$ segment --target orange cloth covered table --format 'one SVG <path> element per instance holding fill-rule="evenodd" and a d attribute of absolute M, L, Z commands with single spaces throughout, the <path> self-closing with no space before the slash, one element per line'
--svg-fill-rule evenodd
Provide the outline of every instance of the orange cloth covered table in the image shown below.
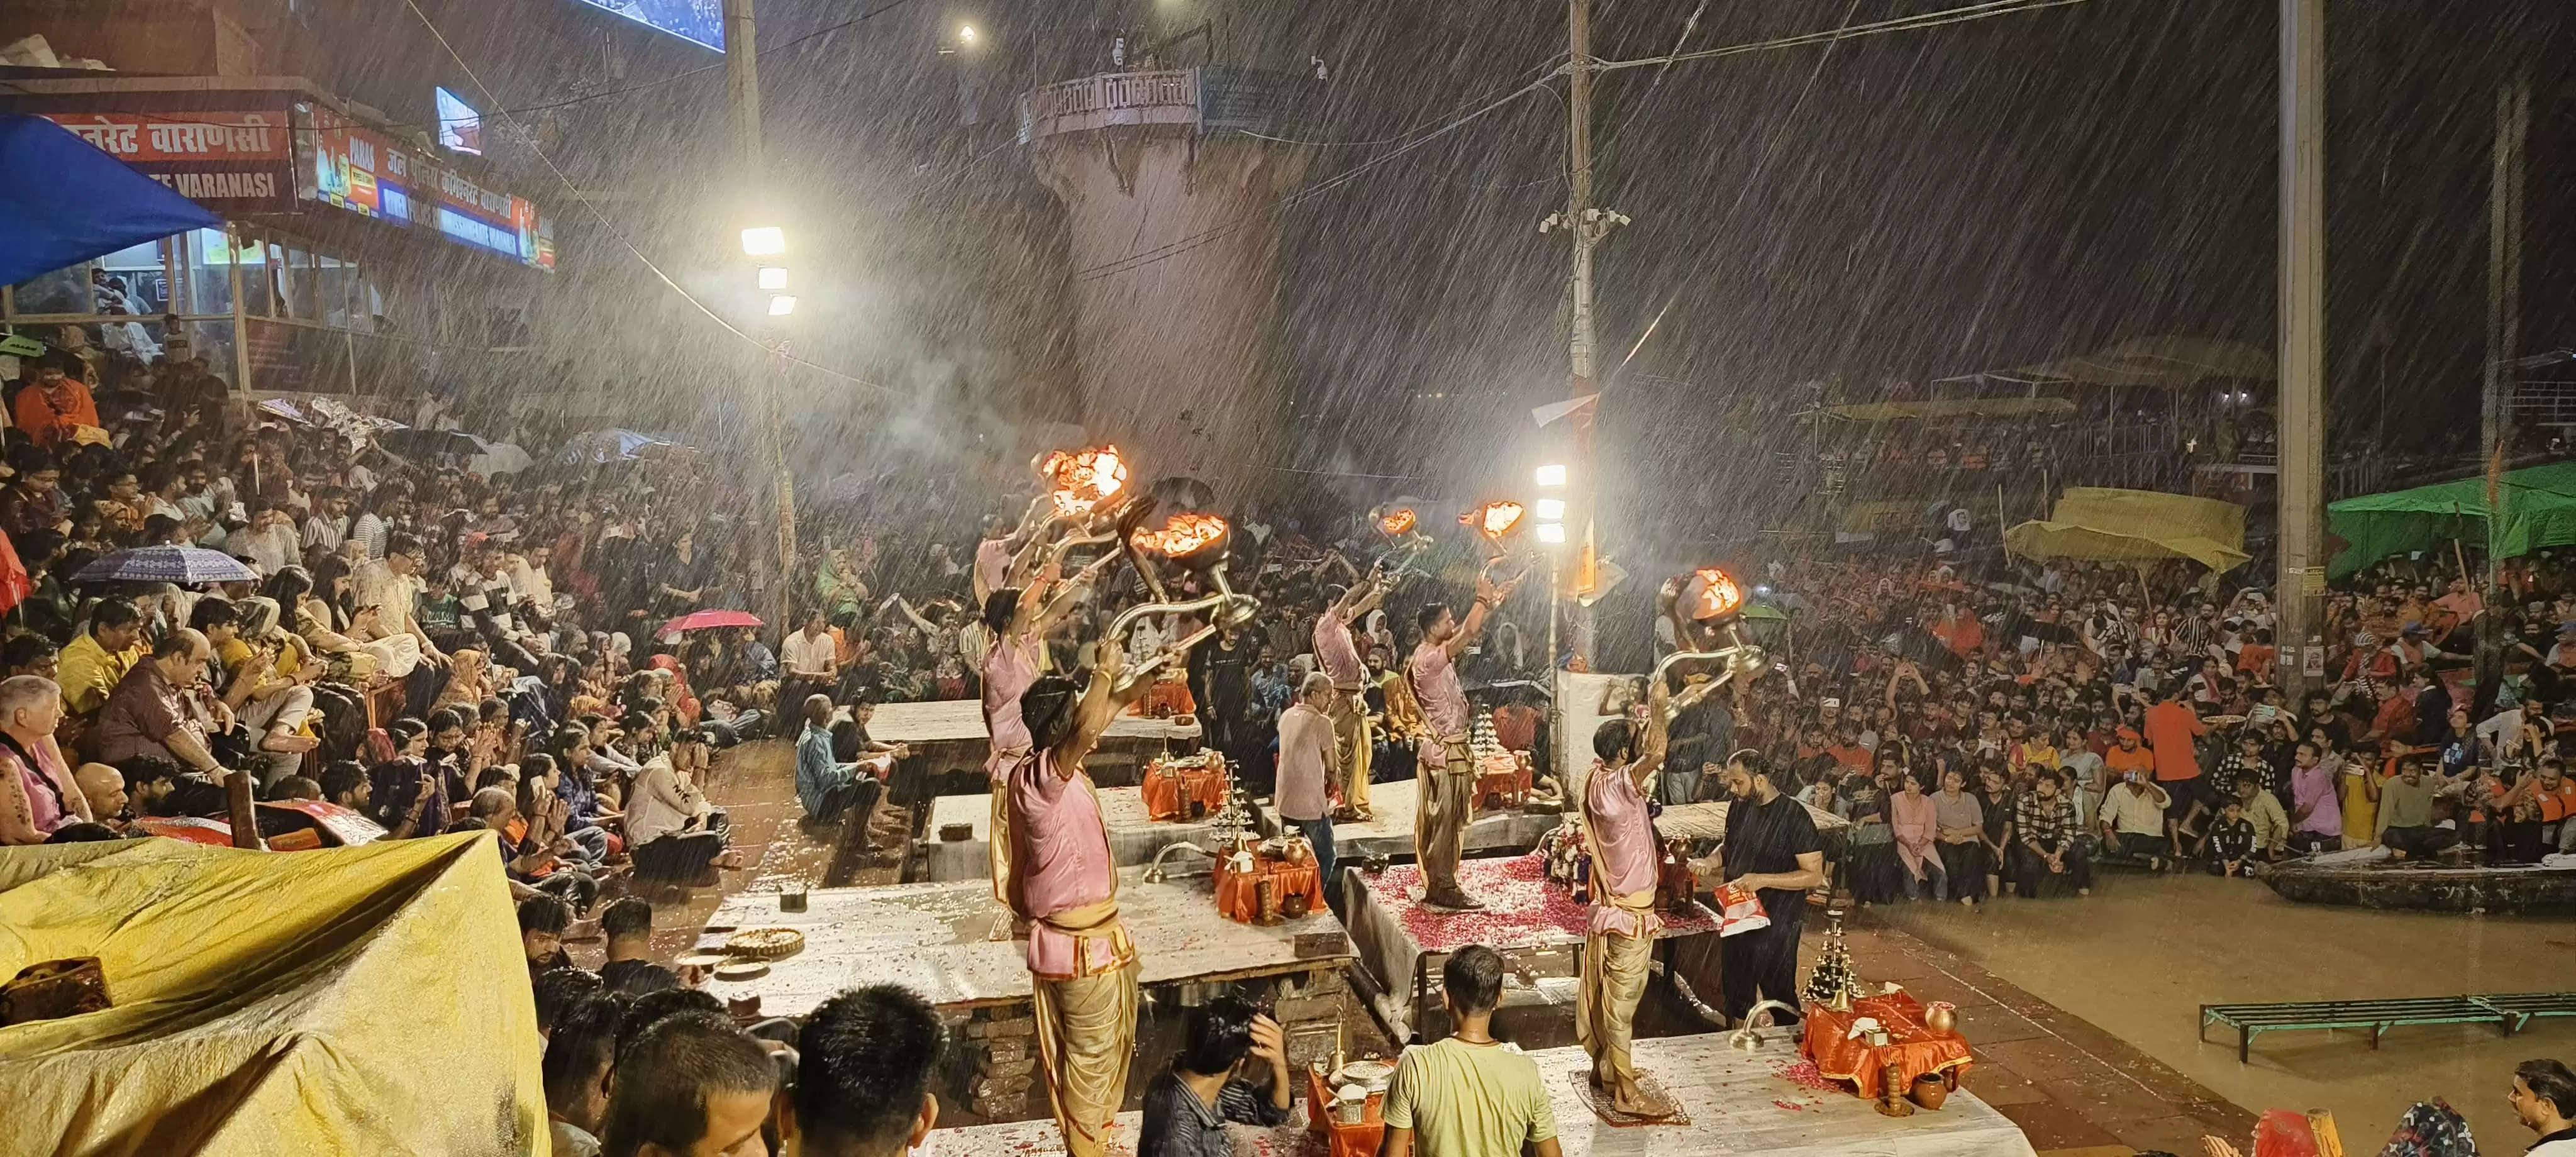
<path fill-rule="evenodd" d="M 1317 863 L 1310 857 L 1298 864 L 1256 856 L 1252 872 L 1236 872 L 1230 856 L 1218 859 L 1214 880 L 1217 900 L 1221 914 L 1238 922 L 1256 923 L 1260 916 L 1259 883 L 1266 878 L 1276 880 L 1283 912 L 1291 896 L 1304 895 L 1307 912 L 1326 907 Z"/>
<path fill-rule="evenodd" d="M 1829 1079 L 1853 1081 L 1859 1095 L 1867 1100 L 1879 1097 L 1883 1066 L 1893 1061 L 1907 1086 L 1924 1074 L 1963 1075 L 1973 1061 L 1965 1039 L 1956 1033 L 1935 1034 L 1924 1025 L 1924 1007 L 1909 994 L 1901 992 L 1853 1000 L 1853 1012 L 1841 1013 L 1810 1002 L 1804 1009 L 1805 1027 L 1800 1050 Z M 1850 1025 L 1862 1017 L 1874 1018 L 1892 1039 L 1887 1046 L 1871 1046 L 1866 1039 L 1849 1039 Z"/>
<path fill-rule="evenodd" d="M 1177 716 L 1195 714 L 1195 704 L 1187 683 L 1176 679 L 1157 682 L 1150 686 L 1144 696 L 1128 708 L 1127 714 L 1154 719 L 1165 719 Z"/>
<path fill-rule="evenodd" d="M 1190 820 L 1189 804 L 1196 801 L 1207 814 L 1223 809 L 1227 799 L 1230 780 L 1221 756 L 1211 750 L 1202 757 L 1188 757 L 1179 760 L 1155 759 L 1143 772 L 1140 785 L 1141 796 L 1150 820 L 1165 822 Z"/>
<path fill-rule="evenodd" d="M 1502 806 L 1517 806 L 1532 788 L 1532 770 L 1524 755 L 1501 753 L 1483 756 L 1477 763 L 1477 779 L 1474 798 L 1479 807 L 1487 797 L 1496 797 Z"/>

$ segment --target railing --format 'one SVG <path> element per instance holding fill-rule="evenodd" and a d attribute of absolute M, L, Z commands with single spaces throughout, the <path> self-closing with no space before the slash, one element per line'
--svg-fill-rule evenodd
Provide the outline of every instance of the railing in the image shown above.
<path fill-rule="evenodd" d="M 1103 74 L 1049 85 L 1022 95 L 1019 107 L 1020 141 L 1024 144 L 1047 136 L 1117 125 L 1160 124 L 1196 125 L 1199 120 L 1198 69 Z"/>
<path fill-rule="evenodd" d="M 2576 425 L 2576 382 L 2558 381 L 2529 381 L 2516 384 L 2511 405 L 2514 419 L 2517 423 L 2528 426 L 2563 426 Z"/>
<path fill-rule="evenodd" d="M 1308 85 L 1294 75 L 1237 67 L 1212 65 L 1199 68 L 1101 74 L 1048 85 L 1023 94 L 1018 103 L 1019 141 L 1024 144 L 1055 135 L 1120 125 L 1183 124 L 1206 132 L 1227 131 L 1283 132 L 1297 125 Z"/>

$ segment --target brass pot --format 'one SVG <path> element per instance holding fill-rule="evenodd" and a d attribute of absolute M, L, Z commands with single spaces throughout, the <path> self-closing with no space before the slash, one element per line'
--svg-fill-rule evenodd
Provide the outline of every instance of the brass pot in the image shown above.
<path fill-rule="evenodd" d="M 1949 1002 L 1935 1001 L 1928 1006 L 1924 1020 L 1927 1029 L 1936 1034 L 1950 1034 L 1956 1032 L 1956 1007 Z"/>

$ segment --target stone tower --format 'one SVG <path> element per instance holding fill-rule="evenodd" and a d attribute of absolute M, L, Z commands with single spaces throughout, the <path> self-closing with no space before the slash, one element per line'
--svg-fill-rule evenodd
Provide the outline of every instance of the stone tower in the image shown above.
<path fill-rule="evenodd" d="M 1098 63 L 1113 69 L 1045 85 L 1018 98 L 1018 140 L 1033 168 L 1069 214 L 1076 354 L 1084 425 L 1092 438 L 1116 441 L 1138 455 L 1149 477 L 1189 473 L 1239 495 L 1269 462 L 1278 416 L 1273 334 L 1279 292 L 1277 203 L 1303 180 L 1310 150 L 1267 137 L 1295 137 L 1301 109 L 1320 82 L 1308 72 L 1209 62 L 1173 68 L 1174 57 L 1214 57 L 1201 34 L 1197 52 L 1152 49 L 1150 29 L 1132 38 L 1112 33 Z"/>

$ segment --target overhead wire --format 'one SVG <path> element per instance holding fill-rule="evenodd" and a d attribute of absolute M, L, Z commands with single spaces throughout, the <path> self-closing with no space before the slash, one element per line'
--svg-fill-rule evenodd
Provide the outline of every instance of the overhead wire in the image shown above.
<path fill-rule="evenodd" d="M 621 246 L 666 286 L 724 330 L 747 343 L 789 363 L 802 365 L 890 397 L 901 397 L 898 391 L 846 372 L 773 348 L 739 328 L 690 293 L 641 250 L 595 202 L 541 149 L 530 144 L 530 151 Z M 448 55 L 487 99 L 494 99 L 492 92 L 415 0 L 403 0 L 407 8 L 421 21 Z M 525 135 L 513 117 L 508 123 Z"/>
<path fill-rule="evenodd" d="M 1538 89 L 1546 87 L 1553 78 L 1566 70 L 1560 63 L 1542 77 L 1389 150 L 1329 177 L 1281 196 L 1265 206 L 1240 215 L 1199 233 L 1077 271 L 1074 280 L 1086 281 L 1130 271 L 1165 260 L 1239 232 L 1264 219 L 1267 215 L 1301 204 L 1348 183 Z"/>
<path fill-rule="evenodd" d="M 1498 108 L 1570 70 L 1571 61 L 1554 65 L 1543 77 L 1442 126 L 1322 182 L 1296 190 L 1267 205 L 1196 234 L 1077 271 L 1075 281 L 1086 281 L 1127 272 L 1160 262 L 1242 231 L 1271 213 L 1290 208 L 1343 185 L 1369 171 Z M 1981 3 L 1868 23 L 1690 52 L 1676 52 L 1637 60 L 1595 61 L 1590 68 L 1596 73 L 1840 42 L 1858 37 L 1930 28 L 2083 3 L 2088 0 L 1987 0 Z"/>
<path fill-rule="evenodd" d="M 1590 67 L 1597 73 L 1828 43 L 1870 35 L 1917 30 L 2084 3 L 2088 0 L 1986 0 L 1986 2 L 1822 31 L 1683 53 L 1621 61 L 1597 61 Z"/>
<path fill-rule="evenodd" d="M 644 91 L 724 69 L 724 61 L 719 61 L 635 84 L 545 103 L 495 110 L 487 115 L 515 116 L 554 109 Z M 779 53 L 829 34 L 849 28 L 890 11 L 910 4 L 914 0 L 891 0 L 848 19 L 756 50 L 755 60 L 767 60 L 772 53 Z M 403 122 L 385 126 L 397 129 L 442 124 L 441 118 L 425 121 Z M 487 99 L 497 99 L 487 92 Z"/>

